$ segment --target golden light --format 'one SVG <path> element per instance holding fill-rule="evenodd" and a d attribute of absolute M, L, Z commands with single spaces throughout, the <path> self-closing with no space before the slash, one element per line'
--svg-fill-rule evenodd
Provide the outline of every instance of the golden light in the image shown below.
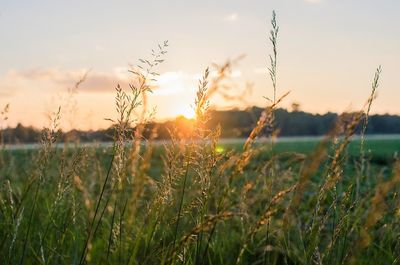
<path fill-rule="evenodd" d="M 217 146 L 215 149 L 216 152 L 218 153 L 222 153 L 226 150 L 221 146 Z"/>
<path fill-rule="evenodd" d="M 187 119 L 194 119 L 196 115 L 195 116 L 195 112 L 194 109 L 190 106 L 186 106 L 179 108 L 177 111 L 177 115 L 179 115 L 183 116 Z"/>

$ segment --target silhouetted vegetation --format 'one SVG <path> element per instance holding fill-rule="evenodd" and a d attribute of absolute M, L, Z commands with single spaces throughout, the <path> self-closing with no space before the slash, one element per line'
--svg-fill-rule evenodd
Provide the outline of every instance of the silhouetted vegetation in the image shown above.
<path fill-rule="evenodd" d="M 275 111 L 275 117 L 276 127 L 279 131 L 279 136 L 318 136 L 325 135 L 331 129 L 338 117 L 337 113 L 316 114 L 300 111 L 290 111 L 280 108 Z M 248 136 L 257 121 L 256 117 L 261 115 L 263 109 L 258 107 L 253 107 L 246 110 L 238 110 L 210 111 L 211 118 L 207 123 L 207 127 L 213 128 L 220 124 L 222 130 L 221 135 L 222 138 L 244 138 Z M 193 121 L 181 116 L 173 120 L 157 123 L 158 122 L 147 123 L 144 132 L 144 136 L 148 138 L 154 126 L 158 128 L 156 139 L 169 139 L 168 129 L 176 128 L 183 137 L 190 135 Z M 400 134 L 400 116 L 386 114 L 384 115 L 370 115 L 366 131 L 366 134 Z M 72 130 L 68 132 L 59 131 L 60 140 L 63 142 L 79 140 L 81 142 L 106 142 L 112 140 L 113 132 L 113 127 L 104 130 L 90 131 Z M 29 143 L 34 143 L 39 141 L 41 136 L 41 131 L 32 127 L 26 127 L 19 123 L 15 128 L 8 128 L 3 130 L 4 142 L 8 144 Z M 356 128 L 356 134 L 360 133 L 361 128 Z M 348 113 L 349 117 L 353 113 Z M 268 134 L 268 130 L 264 133 Z"/>

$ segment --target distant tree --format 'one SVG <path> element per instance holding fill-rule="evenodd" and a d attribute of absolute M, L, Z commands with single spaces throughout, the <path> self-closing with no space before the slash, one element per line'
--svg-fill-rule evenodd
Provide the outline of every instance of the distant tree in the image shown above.
<path fill-rule="evenodd" d="M 294 112 L 299 112 L 300 110 L 300 104 L 297 102 L 293 102 L 291 105 L 291 111 Z"/>
<path fill-rule="evenodd" d="M 280 136 L 308 136 L 324 135 L 331 129 L 338 117 L 337 113 L 314 114 L 301 111 L 298 103 L 293 103 L 290 111 L 280 108 L 275 110 L 275 125 L 280 131 Z M 245 110 L 240 110 L 236 109 L 220 111 L 216 110 L 211 111 L 211 120 L 206 125 L 214 129 L 217 125 L 221 125 L 221 136 L 226 138 L 243 137 L 247 137 L 256 123 L 258 118 L 264 109 L 257 107 L 252 107 Z M 169 139 L 171 130 L 177 130 L 179 136 L 183 138 L 189 137 L 193 132 L 193 121 L 181 116 L 172 120 L 158 123 L 153 122 L 146 125 L 143 133 L 145 137 L 149 137 L 153 127 L 158 127 L 157 136 L 158 139 Z M 371 115 L 366 132 L 368 134 L 400 134 L 400 116 L 384 114 L 386 115 Z M 31 127 L 25 127 L 20 123 L 14 128 L 7 128 L 0 131 L 4 138 L 4 143 L 32 143 L 40 141 L 41 131 Z M 71 139 L 78 140 L 82 142 L 103 142 L 112 141 L 113 137 L 113 127 L 108 129 L 95 131 L 88 131 L 72 130 L 68 132 L 60 132 L 59 141 L 64 142 L 71 141 Z M 345 122 L 347 117 L 351 117 L 352 113 L 346 113 L 342 118 Z M 356 132 L 360 134 L 360 125 Z M 270 132 L 265 131 L 266 135 Z"/>

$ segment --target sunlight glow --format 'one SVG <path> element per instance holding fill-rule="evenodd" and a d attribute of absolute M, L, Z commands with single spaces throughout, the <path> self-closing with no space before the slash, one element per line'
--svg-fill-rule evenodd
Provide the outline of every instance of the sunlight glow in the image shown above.
<path fill-rule="evenodd" d="M 195 112 L 194 109 L 190 106 L 184 106 L 186 107 L 182 107 L 177 110 L 179 116 L 180 115 L 181 115 L 188 119 L 194 119 L 196 115 L 195 116 Z"/>
<path fill-rule="evenodd" d="M 226 150 L 221 146 L 217 146 L 215 150 L 217 153 L 222 153 Z"/>

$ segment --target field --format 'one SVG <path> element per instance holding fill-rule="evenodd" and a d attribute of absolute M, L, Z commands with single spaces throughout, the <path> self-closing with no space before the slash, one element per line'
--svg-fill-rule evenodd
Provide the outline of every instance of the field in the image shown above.
<path fill-rule="evenodd" d="M 368 153 L 368 158 L 371 165 L 376 166 L 384 166 L 389 167 L 393 165 L 400 149 L 400 135 L 377 135 L 366 137 L 365 148 Z M 4 151 L 3 157 L 8 157 L 6 163 L 16 166 L 12 170 L 19 175 L 24 172 L 29 172 L 29 169 L 35 166 L 35 158 L 38 154 L 39 145 L 17 145 L 7 147 L 8 151 Z M 283 138 L 279 138 L 279 142 L 275 143 L 274 150 L 277 153 L 295 153 L 303 155 L 308 155 L 313 152 L 322 138 L 320 137 L 287 137 Z M 94 143 L 89 145 L 69 146 L 64 144 L 60 144 L 56 146 L 59 155 L 67 149 L 66 153 L 72 153 L 73 148 L 85 149 L 85 152 L 92 150 L 91 152 L 97 154 L 94 159 L 100 159 L 104 164 L 101 166 L 106 167 L 106 162 L 101 154 L 112 153 L 112 143 L 102 144 Z M 154 143 L 151 165 L 156 165 L 149 169 L 149 176 L 156 179 L 160 176 L 163 166 L 162 158 L 164 154 L 164 145 L 168 145 L 170 141 L 158 141 Z M 245 143 L 246 139 L 222 139 L 216 148 L 219 153 L 225 153 L 231 151 L 239 152 Z M 347 159 L 355 164 L 360 154 L 360 138 L 356 138 L 349 143 L 347 151 Z M 257 145 L 262 146 L 268 146 L 268 139 L 261 140 L 263 141 L 258 141 Z M 264 158 L 267 160 L 270 156 L 270 152 L 265 152 Z M 145 141 L 142 145 L 145 150 L 146 146 Z"/>
<path fill-rule="evenodd" d="M 322 139 L 292 139 L 280 140 L 271 147 L 271 143 L 265 140 L 254 143 L 254 152 L 247 163 L 242 155 L 245 140 L 222 140 L 220 144 L 203 142 L 145 145 L 141 144 L 141 159 L 136 162 L 136 178 L 127 172 L 125 187 L 115 187 L 118 175 L 110 172 L 115 150 L 111 147 L 64 145 L 45 150 L 45 146 L 35 149 L 3 150 L 1 175 L 5 176 L 2 195 L 1 251 L 6 263 L 17 263 L 25 256 L 24 262 L 42 264 L 79 263 L 152 264 L 156 263 L 257 264 L 310 264 L 319 259 L 325 264 L 339 264 L 351 262 L 361 264 L 396 264 L 399 256 L 398 198 L 394 188 L 398 186 L 398 172 L 392 170 L 397 162 L 396 154 L 400 148 L 400 139 L 393 137 L 372 138 L 365 141 L 366 158 L 364 178 L 360 174 L 360 139 L 351 140 L 338 161 L 340 169 L 332 167 L 336 152 L 345 139 L 335 144 L 329 142 L 326 147 L 327 153 L 310 173 L 304 172 L 304 166 L 316 160 L 315 152 Z M 299 194 L 301 177 L 309 177 L 304 191 Z M 334 186 L 325 186 L 335 175 Z M 126 147 L 123 152 L 132 152 L 132 147 Z M 82 251 L 87 252 L 82 262 Z M 296 202 L 296 194 L 302 197 Z"/>
<path fill-rule="evenodd" d="M 275 111 L 288 93 L 281 95 L 277 87 L 277 42 L 278 28 L 274 12 L 270 40 L 273 47 L 269 70 L 273 91 L 273 99 L 266 98 L 266 106 L 246 139 L 220 140 L 220 127 L 209 127 L 211 96 L 217 89 L 224 74 L 212 80 L 208 67 L 200 80 L 193 106 L 195 114 L 189 135 L 170 127 L 170 139 L 164 143 L 157 141 L 156 127 L 144 140 L 148 118 L 146 105 L 154 80 L 158 75 L 153 68 L 162 62 L 169 43 L 165 42 L 152 51 L 152 59 L 142 60 L 138 71 L 131 71 L 136 81 L 126 90 L 117 85 L 115 99 L 116 114 L 114 119 L 108 119 L 114 131 L 112 145 L 101 143 L 83 144 L 73 138 L 63 143 L 58 142 L 61 116 L 60 108 L 50 116 L 50 127 L 43 129 L 41 143 L 28 148 L 2 146 L 0 153 L 0 264 L 308 264 L 400 264 L 400 162 L 398 158 L 400 147 L 400 136 L 368 137 L 366 133 L 371 106 L 376 96 L 381 69 L 377 68 L 372 84 L 371 93 L 363 107 L 359 111 L 341 114 L 328 133 L 320 138 L 290 138 L 285 140 L 279 139 L 279 128 L 275 128 Z M 358 129 L 361 135 L 355 137 Z"/>

